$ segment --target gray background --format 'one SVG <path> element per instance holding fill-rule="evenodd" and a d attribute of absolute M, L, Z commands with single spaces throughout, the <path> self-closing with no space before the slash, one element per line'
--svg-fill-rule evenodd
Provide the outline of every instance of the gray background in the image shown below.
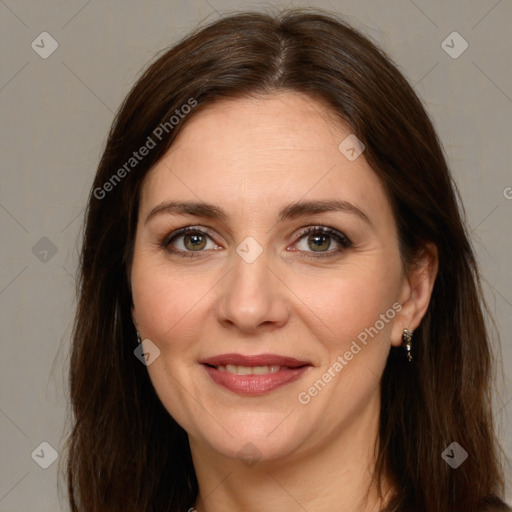
<path fill-rule="evenodd" d="M 59 459 L 47 469 L 42 469 L 30 456 L 44 440 L 61 453 L 66 413 L 66 365 L 74 303 L 74 280 L 84 206 L 114 112 L 142 69 L 159 50 L 173 43 L 198 24 L 242 8 L 265 10 L 270 6 L 321 7 L 343 13 L 348 21 L 374 38 L 397 62 L 431 113 L 462 195 L 472 238 L 482 269 L 485 291 L 502 339 L 503 376 L 499 379 L 496 412 L 502 444 L 510 459 L 512 452 L 512 343 L 512 288 L 510 226 L 512 202 L 511 144 L 512 140 L 511 4 L 509 0 L 454 1 L 398 0 L 379 2 L 353 0 L 312 2 L 240 2 L 231 0 L 109 1 L 90 0 L 50 1 L 0 0 L 1 71 L 0 76 L 2 189 L 0 199 L 0 221 L 2 228 L 0 290 L 2 339 L 0 365 L 0 511 L 9 512 L 69 510 L 63 499 L 60 503 L 56 486 Z M 467 50 L 454 60 L 440 45 L 455 30 L 470 44 Z M 32 40 L 42 46 L 40 34 L 46 31 L 58 42 L 58 49 L 45 60 L 31 48 Z M 508 500 L 512 503 L 512 476 L 508 469 Z M 461 49 L 460 42 L 453 41 L 453 51 Z M 44 52 L 51 48 L 46 38 Z"/>

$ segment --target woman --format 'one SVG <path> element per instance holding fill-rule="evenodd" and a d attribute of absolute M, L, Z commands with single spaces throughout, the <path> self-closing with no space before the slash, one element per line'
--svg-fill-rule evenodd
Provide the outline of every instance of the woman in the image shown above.
<path fill-rule="evenodd" d="M 224 18 L 189 36 L 153 63 L 130 92 L 114 121 L 95 179 L 87 211 L 70 376 L 73 423 L 68 449 L 68 490 L 72 511 L 317 511 L 456 512 L 509 510 L 499 498 L 503 483 L 490 406 L 491 355 L 476 264 L 457 205 L 456 191 L 433 126 L 411 87 L 388 58 L 367 39 L 332 15 L 289 12 L 275 16 L 251 13 Z"/>

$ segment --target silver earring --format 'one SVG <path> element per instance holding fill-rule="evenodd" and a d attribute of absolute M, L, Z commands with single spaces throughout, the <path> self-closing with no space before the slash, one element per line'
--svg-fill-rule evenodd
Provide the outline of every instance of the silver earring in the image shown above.
<path fill-rule="evenodd" d="M 137 340 L 138 344 L 141 344 L 142 342 L 142 340 L 139 332 L 137 331 L 136 330 Z"/>
<path fill-rule="evenodd" d="M 407 356 L 408 361 L 411 362 L 413 358 L 412 355 L 412 339 L 413 331 L 409 331 L 408 329 L 404 329 L 402 337 L 403 342 L 405 345 Z"/>

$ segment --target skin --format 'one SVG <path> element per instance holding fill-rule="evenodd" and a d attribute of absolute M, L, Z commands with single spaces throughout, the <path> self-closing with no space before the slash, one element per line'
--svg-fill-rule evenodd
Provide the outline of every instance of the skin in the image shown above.
<path fill-rule="evenodd" d="M 348 127 L 333 117 L 322 103 L 298 93 L 282 92 L 273 96 L 219 101 L 189 120 L 169 151 L 148 174 L 142 188 L 132 270 L 133 320 L 143 339 L 150 339 L 161 353 L 147 368 L 152 382 L 165 408 L 188 433 L 200 491 L 195 507 L 199 512 L 328 510 L 377 511 L 382 504 L 369 481 L 374 462 L 380 410 L 380 381 L 391 345 L 400 346 L 403 329 L 415 330 L 427 308 L 437 269 L 436 249 L 427 245 L 414 268 L 406 274 L 400 258 L 395 221 L 383 187 L 363 155 L 350 162 L 337 147 L 351 133 Z M 232 352 L 243 354 L 271 353 L 292 356 L 313 364 L 300 379 L 262 396 L 241 396 L 216 385 L 198 362 L 205 357 Z M 296 398 L 324 374 L 365 328 L 372 326 L 397 302 L 402 308 L 355 356 L 305 405 Z M 343 199 L 365 212 L 369 222 L 350 212 L 325 212 L 279 221 L 278 210 L 295 201 Z M 169 200 L 211 202 L 226 211 L 226 220 L 167 213 L 156 214 L 146 222 L 149 213 L 158 205 Z M 209 230 L 199 252 L 184 235 L 173 240 L 170 246 L 199 256 L 186 257 L 170 252 L 161 241 L 185 225 Z M 300 229 L 312 226 L 328 226 L 348 236 L 353 245 L 345 248 L 332 237 L 321 240 L 321 250 L 307 244 L 316 234 L 301 236 Z M 256 240 L 263 252 L 250 264 L 235 249 L 249 236 Z M 236 457 L 248 442 L 258 448 L 259 462 L 249 467 Z M 392 491 L 393 483 L 386 480 L 385 491 Z"/>

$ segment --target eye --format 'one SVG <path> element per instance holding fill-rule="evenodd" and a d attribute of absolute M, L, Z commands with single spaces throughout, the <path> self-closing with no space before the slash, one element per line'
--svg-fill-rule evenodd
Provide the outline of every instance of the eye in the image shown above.
<path fill-rule="evenodd" d="M 309 254 L 305 257 L 316 258 L 333 256 L 352 246 L 352 243 L 348 237 L 335 229 L 324 226 L 311 226 L 299 233 L 299 240 L 295 245 L 298 251 Z M 165 237 L 161 242 L 162 247 L 172 253 L 186 257 L 196 257 L 201 255 L 205 250 L 218 249 L 208 232 L 201 228 L 189 226 L 180 229 Z M 337 246 L 332 250 L 333 245 Z"/>
<path fill-rule="evenodd" d="M 190 226 L 178 230 L 165 237 L 162 243 L 163 247 L 173 253 L 176 253 L 183 256 L 197 256 L 206 249 L 214 249 L 218 246 L 211 240 L 211 238 L 207 232 L 197 227 Z M 210 246 L 208 246 L 208 242 L 210 242 Z"/>
<path fill-rule="evenodd" d="M 335 229 L 323 226 L 311 226 L 299 234 L 300 239 L 296 246 L 299 250 L 309 253 L 307 257 L 325 257 L 332 256 L 340 253 L 353 245 L 348 237 Z M 333 245 L 337 245 L 337 248 L 330 250 Z"/>

